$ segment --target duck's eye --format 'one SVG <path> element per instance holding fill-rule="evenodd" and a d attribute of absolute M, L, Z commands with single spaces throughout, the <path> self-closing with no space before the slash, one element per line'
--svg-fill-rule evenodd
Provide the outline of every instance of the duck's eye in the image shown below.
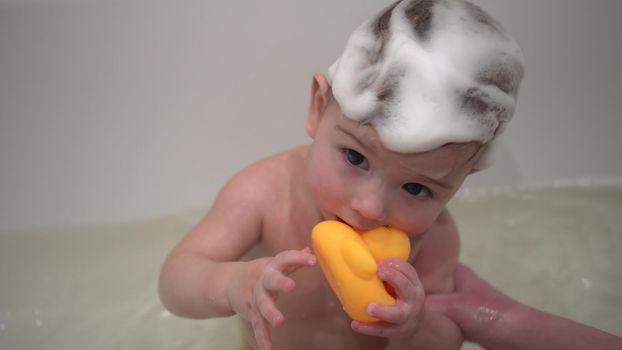
<path fill-rule="evenodd" d="M 368 166 L 368 162 L 365 156 L 364 156 L 358 152 L 351 149 L 345 149 L 344 151 L 347 162 L 352 165 L 363 168 L 367 168 Z"/>
<path fill-rule="evenodd" d="M 403 189 L 411 195 L 418 198 L 422 198 L 427 197 L 431 195 L 431 191 L 425 186 L 421 184 L 417 183 L 407 183 L 402 186 Z"/>

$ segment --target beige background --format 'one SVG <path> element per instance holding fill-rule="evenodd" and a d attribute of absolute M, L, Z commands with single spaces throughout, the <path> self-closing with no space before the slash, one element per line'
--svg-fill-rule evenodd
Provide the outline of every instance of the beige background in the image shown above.
<path fill-rule="evenodd" d="M 338 55 L 351 30 L 390 1 L 353 0 L 279 1 L 166 1 L 160 0 L 0 1 L 0 231 L 146 218 L 208 205 L 225 180 L 243 166 L 260 157 L 308 141 L 303 129 L 312 72 L 325 70 Z M 622 53 L 620 16 L 622 2 L 615 0 L 582 1 L 577 0 L 474 1 L 498 18 L 522 45 L 527 61 L 527 74 L 521 92 L 517 114 L 499 148 L 497 166 L 468 180 L 468 188 L 551 184 L 563 181 L 619 181 L 622 177 L 621 107 Z"/>

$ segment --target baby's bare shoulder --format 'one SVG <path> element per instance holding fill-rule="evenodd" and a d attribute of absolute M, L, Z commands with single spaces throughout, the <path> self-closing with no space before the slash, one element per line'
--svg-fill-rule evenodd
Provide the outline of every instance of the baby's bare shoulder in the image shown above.
<path fill-rule="evenodd" d="M 304 160 L 308 146 L 301 146 L 281 152 L 277 154 L 261 159 L 241 170 L 230 179 L 222 189 L 221 194 L 230 197 L 241 197 L 248 201 L 259 202 L 271 201 L 278 197 L 282 191 L 286 190 L 286 185 L 293 174 L 301 170 L 300 168 L 304 167 Z"/>
<path fill-rule="evenodd" d="M 308 146 L 302 146 L 293 148 L 259 160 L 243 169 L 232 178 L 232 180 L 241 179 L 255 183 L 260 182 L 267 184 L 271 182 L 282 184 L 282 178 L 291 177 L 293 172 L 298 171 L 304 164 L 304 160 Z"/>
<path fill-rule="evenodd" d="M 185 246 L 203 252 L 210 252 L 210 256 L 223 260 L 230 259 L 236 259 L 246 252 L 261 238 L 266 219 L 274 211 L 275 206 L 283 202 L 283 184 L 289 170 L 285 169 L 290 154 L 295 154 L 296 150 L 290 150 L 261 160 L 245 168 L 232 177 L 220 191 L 206 215 L 187 237 Z"/>

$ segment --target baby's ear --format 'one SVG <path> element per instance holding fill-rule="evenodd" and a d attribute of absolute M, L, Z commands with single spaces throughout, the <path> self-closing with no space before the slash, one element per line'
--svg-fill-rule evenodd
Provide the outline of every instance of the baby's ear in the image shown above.
<path fill-rule="evenodd" d="M 319 123 L 326 108 L 328 101 L 330 86 L 325 76 L 320 73 L 316 73 L 313 77 L 311 91 L 311 95 L 306 128 L 308 134 L 311 138 L 315 138 Z"/>
<path fill-rule="evenodd" d="M 492 166 L 494 162 L 495 154 L 494 155 L 496 148 L 492 146 L 494 146 L 494 141 L 487 144 L 482 145 L 475 156 L 476 158 L 472 168 L 468 175 L 487 169 Z"/>

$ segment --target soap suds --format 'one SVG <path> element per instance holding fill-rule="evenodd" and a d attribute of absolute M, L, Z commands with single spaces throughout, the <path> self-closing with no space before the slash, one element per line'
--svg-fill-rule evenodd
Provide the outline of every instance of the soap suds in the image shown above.
<path fill-rule="evenodd" d="M 461 0 L 412 0 L 398 2 L 388 7 L 374 19 L 363 24 L 352 33 L 342 54 L 330 68 L 328 74 L 335 98 L 348 118 L 373 125 L 385 147 L 397 152 L 410 153 L 429 151 L 448 143 L 477 141 L 487 144 L 502 132 L 514 113 L 519 85 L 523 75 L 523 57 L 517 43 L 504 33 L 501 25 L 476 6 Z"/>

